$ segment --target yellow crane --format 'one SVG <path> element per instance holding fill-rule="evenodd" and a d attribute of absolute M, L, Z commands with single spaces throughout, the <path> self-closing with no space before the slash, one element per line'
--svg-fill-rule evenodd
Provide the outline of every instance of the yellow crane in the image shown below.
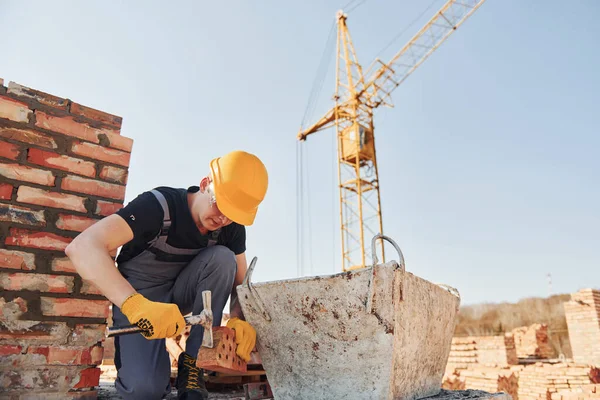
<path fill-rule="evenodd" d="M 337 137 L 338 174 L 340 206 L 342 265 L 344 271 L 365 267 L 367 257 L 371 258 L 369 239 L 378 233 L 383 233 L 380 192 L 374 135 L 373 110 L 380 106 L 392 106 L 391 93 L 424 61 L 470 16 L 483 4 L 485 0 L 449 0 L 441 8 L 403 48 L 386 64 L 377 58 L 364 74 L 356 55 L 347 24 L 347 15 L 342 11 L 337 12 L 337 44 L 335 104 L 324 116 L 311 126 L 300 130 L 297 137 L 302 142 L 311 134 L 335 126 Z M 379 245 L 380 260 L 386 260 L 382 241 Z"/>

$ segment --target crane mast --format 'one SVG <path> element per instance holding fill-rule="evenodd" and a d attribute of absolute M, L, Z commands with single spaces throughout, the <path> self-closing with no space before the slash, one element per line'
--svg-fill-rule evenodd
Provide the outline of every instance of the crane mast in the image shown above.
<path fill-rule="evenodd" d="M 391 92 L 397 87 L 486 0 L 449 0 L 430 20 L 387 64 L 376 58 L 365 75 L 357 58 L 347 25 L 347 15 L 341 11 L 337 12 L 337 42 L 335 106 L 313 125 L 300 131 L 297 137 L 302 141 L 313 133 L 335 126 L 337 142 L 338 176 L 342 257 L 342 270 L 346 271 L 363 267 L 371 263 L 370 243 L 364 242 L 378 233 L 383 233 L 380 189 L 375 144 L 373 110 L 382 105 L 391 106 Z M 381 260 L 386 261 L 382 241 L 378 245 Z"/>

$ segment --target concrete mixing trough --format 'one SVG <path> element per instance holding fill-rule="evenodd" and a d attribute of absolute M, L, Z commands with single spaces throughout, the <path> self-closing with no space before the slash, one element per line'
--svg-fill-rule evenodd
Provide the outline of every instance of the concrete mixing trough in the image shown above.
<path fill-rule="evenodd" d="M 390 240 L 399 251 L 400 263 L 394 261 L 339 274 L 257 283 L 249 282 L 257 259 L 252 262 L 244 283 L 237 288 L 242 308 L 246 318 L 257 330 L 257 347 L 275 399 L 417 399 L 439 394 L 448 357 L 460 300 L 455 289 L 432 283 L 405 271 L 403 257 L 398 247 L 388 238 L 378 235 L 374 239 L 382 238 Z"/>

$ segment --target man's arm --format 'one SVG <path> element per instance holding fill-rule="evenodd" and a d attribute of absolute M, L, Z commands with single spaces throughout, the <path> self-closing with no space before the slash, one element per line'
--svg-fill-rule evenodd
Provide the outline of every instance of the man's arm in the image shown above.
<path fill-rule="evenodd" d="M 133 232 L 123 218 L 116 214 L 104 218 L 80 233 L 66 248 L 65 252 L 72 262 L 82 279 L 89 281 L 97 287 L 104 296 L 120 308 L 126 298 L 137 291 L 133 288 L 120 273 L 111 257 L 110 253 L 131 240 L 134 236 Z"/>
<path fill-rule="evenodd" d="M 247 262 L 246 258 L 245 253 L 243 253 L 236 255 L 237 269 L 231 294 L 230 307 L 230 318 L 239 317 L 237 318 L 244 319 L 243 313 L 237 295 L 236 287 L 242 283 L 246 273 L 247 267 Z"/>

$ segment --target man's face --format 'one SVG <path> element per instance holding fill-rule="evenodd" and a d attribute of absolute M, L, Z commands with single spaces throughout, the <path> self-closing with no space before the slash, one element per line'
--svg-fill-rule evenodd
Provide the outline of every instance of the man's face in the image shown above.
<path fill-rule="evenodd" d="M 201 183 L 200 187 L 202 194 L 197 201 L 198 202 L 197 211 L 201 224 L 209 230 L 213 231 L 228 225 L 232 223 L 232 221 L 222 214 L 218 207 L 215 196 L 212 182 L 209 179 L 205 178 Z"/>

